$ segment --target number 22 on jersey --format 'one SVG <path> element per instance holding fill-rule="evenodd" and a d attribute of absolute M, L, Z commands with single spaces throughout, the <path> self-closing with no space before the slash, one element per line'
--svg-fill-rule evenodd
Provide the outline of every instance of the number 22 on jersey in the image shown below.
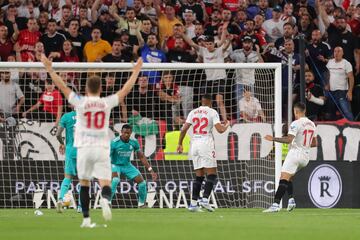
<path fill-rule="evenodd" d="M 209 122 L 208 118 L 204 117 L 200 119 L 196 117 L 192 119 L 193 124 L 193 133 L 196 134 L 207 134 L 208 132 L 204 130 L 207 126 L 208 126 Z"/>

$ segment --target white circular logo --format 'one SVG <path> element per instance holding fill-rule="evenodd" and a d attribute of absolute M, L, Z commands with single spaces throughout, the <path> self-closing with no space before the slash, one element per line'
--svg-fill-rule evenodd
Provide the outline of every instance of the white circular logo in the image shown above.
<path fill-rule="evenodd" d="M 328 164 L 322 164 L 314 169 L 309 179 L 308 186 L 308 192 L 310 197 L 313 204 L 319 208 L 331 208 L 335 206 L 338 202 L 341 196 L 342 192 L 342 182 L 341 177 L 337 170 L 332 166 Z"/>

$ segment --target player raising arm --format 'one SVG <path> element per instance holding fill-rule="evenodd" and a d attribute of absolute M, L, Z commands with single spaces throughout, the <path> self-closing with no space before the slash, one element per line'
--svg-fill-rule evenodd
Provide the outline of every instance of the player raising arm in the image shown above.
<path fill-rule="evenodd" d="M 110 207 L 111 191 L 111 165 L 109 160 L 110 150 L 110 140 L 108 135 L 109 121 L 111 109 L 119 104 L 130 91 L 134 85 L 142 67 L 142 60 L 140 57 L 132 70 L 132 74 L 121 90 L 115 94 L 104 98 L 100 97 L 102 87 L 100 77 L 96 76 L 89 77 L 86 81 L 86 96 L 82 96 L 78 95 L 68 88 L 60 76 L 52 69 L 52 62 L 42 55 L 41 60 L 56 86 L 61 90 L 70 103 L 75 107 L 76 115 L 76 119 L 74 145 L 77 149 L 77 167 L 78 177 L 81 185 L 80 196 L 82 211 L 84 219 L 80 227 L 92 228 L 97 225 L 91 222 L 89 210 L 90 195 L 89 197 L 90 182 L 92 178 L 97 178 L 102 189 L 100 204 L 102 208 L 102 213 L 105 220 L 111 220 L 112 216 Z"/>
<path fill-rule="evenodd" d="M 317 147 L 317 137 L 315 124 L 305 116 L 306 110 L 305 104 L 301 103 L 296 103 L 294 106 L 295 121 L 291 123 L 289 132 L 287 136 L 279 138 L 273 137 L 269 135 L 265 136 L 265 140 L 290 144 L 290 149 L 286 157 L 282 167 L 279 185 L 275 195 L 274 203 L 267 209 L 262 212 L 276 212 L 280 211 L 280 202 L 286 191 L 288 192 L 289 198 L 287 210 L 291 211 L 297 206 L 293 197 L 293 188 L 292 181 L 295 174 L 302 168 L 306 167 L 309 161 L 310 147 Z"/>
<path fill-rule="evenodd" d="M 142 163 L 145 167 L 151 174 L 153 182 L 157 180 L 157 174 L 156 174 L 147 160 L 144 154 L 140 149 L 140 145 L 136 139 L 129 139 L 132 133 L 132 129 L 130 125 L 126 124 L 122 126 L 121 135 L 112 140 L 110 149 L 110 153 L 112 166 L 112 199 L 116 192 L 117 185 L 120 183 L 120 175 L 122 174 L 126 176 L 126 178 L 137 183 L 138 187 L 138 207 L 142 208 L 146 207 L 145 200 L 146 202 L 147 190 L 146 182 L 140 172 L 130 161 L 130 159 L 132 152 L 135 152 Z"/>
<path fill-rule="evenodd" d="M 177 151 L 182 154 L 183 150 L 183 140 L 190 126 L 193 125 L 193 133 L 191 141 L 192 142 L 191 149 L 191 154 L 195 172 L 196 178 L 193 184 L 193 192 L 190 207 L 189 205 L 189 210 L 193 212 L 200 212 L 201 210 L 198 204 L 202 183 L 205 178 L 205 173 L 207 177 L 204 189 L 203 198 L 199 201 L 200 206 L 211 212 L 215 211 L 209 204 L 208 199 L 217 180 L 217 164 L 215 156 L 215 149 L 212 131 L 214 126 L 219 133 L 225 133 L 230 124 L 227 120 L 224 126 L 220 122 L 218 112 L 211 108 L 212 104 L 212 97 L 208 94 L 203 95 L 201 100 L 202 106 L 191 111 L 186 121 L 181 130 L 178 143 Z"/>

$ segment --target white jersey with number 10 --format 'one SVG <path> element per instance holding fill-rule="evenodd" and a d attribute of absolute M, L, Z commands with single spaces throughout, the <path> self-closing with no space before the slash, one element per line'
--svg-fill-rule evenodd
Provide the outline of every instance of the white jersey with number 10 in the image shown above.
<path fill-rule="evenodd" d="M 314 123 L 306 117 L 303 117 L 291 123 L 290 128 L 288 134 L 295 136 L 291 144 L 291 149 L 298 150 L 306 154 L 309 154 L 311 146 L 312 141 L 317 135 L 316 131 L 316 127 Z"/>
<path fill-rule="evenodd" d="M 193 129 L 192 139 L 194 140 L 199 139 L 204 139 L 213 138 L 212 133 L 213 127 L 218 123 L 220 123 L 219 115 L 216 110 L 206 106 L 200 106 L 200 107 L 191 111 L 187 118 L 186 122 L 192 125 Z"/>
<path fill-rule="evenodd" d="M 109 148 L 110 140 L 108 135 L 109 129 L 109 121 L 110 115 L 112 108 L 119 104 L 118 95 L 113 95 L 103 98 L 92 96 L 81 96 L 76 94 L 72 92 L 69 97 L 69 103 L 75 106 L 76 116 L 76 120 L 74 142 L 74 147 L 102 147 Z"/>

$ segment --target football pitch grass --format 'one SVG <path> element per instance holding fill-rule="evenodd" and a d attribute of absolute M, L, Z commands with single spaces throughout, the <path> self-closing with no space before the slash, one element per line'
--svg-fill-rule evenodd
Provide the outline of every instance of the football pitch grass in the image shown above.
<path fill-rule="evenodd" d="M 154 239 L 160 240 L 193 239 L 219 240 L 226 239 L 239 239 L 248 240 L 252 239 L 267 240 L 275 239 L 328 240 L 332 239 L 341 240 L 360 239 L 360 209 L 296 209 L 290 213 L 283 210 L 279 213 L 263 214 L 261 209 L 219 209 L 213 213 L 191 213 L 184 209 L 113 209 L 113 220 L 104 227 L 105 223 L 101 216 L 101 210 L 92 210 L 92 221 L 100 225 L 93 229 L 83 229 L 79 228 L 81 221 L 81 215 L 72 210 L 66 210 L 63 214 L 59 214 L 52 210 L 42 210 L 44 215 L 35 217 L 33 208 L 8 210 L 0 210 L 0 240 L 22 239 L 31 240 L 66 240 L 88 240 L 93 239 L 100 240 L 115 239 L 134 240 L 139 239 L 143 240 Z"/>

